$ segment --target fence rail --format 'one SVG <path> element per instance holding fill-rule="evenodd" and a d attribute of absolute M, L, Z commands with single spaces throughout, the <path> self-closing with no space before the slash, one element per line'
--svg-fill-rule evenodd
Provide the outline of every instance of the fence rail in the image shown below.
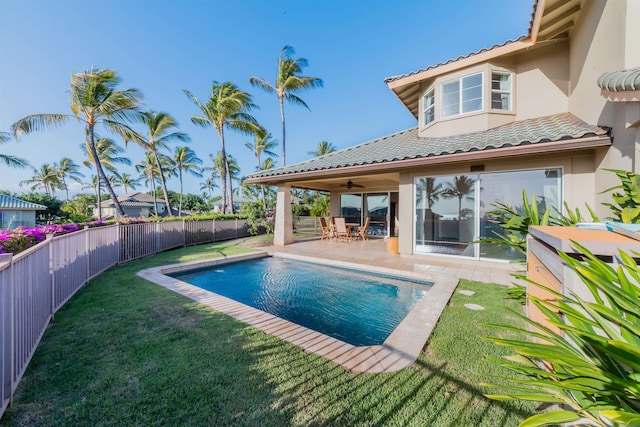
<path fill-rule="evenodd" d="M 15 256 L 0 253 L 0 418 L 8 407 L 15 391 L 48 324 L 57 310 L 91 279 L 110 267 L 156 253 L 183 246 L 227 240 L 249 236 L 249 228 L 245 220 L 174 221 L 134 224 L 119 224 L 103 227 L 86 229 L 70 234 L 48 238 L 43 242 Z"/>

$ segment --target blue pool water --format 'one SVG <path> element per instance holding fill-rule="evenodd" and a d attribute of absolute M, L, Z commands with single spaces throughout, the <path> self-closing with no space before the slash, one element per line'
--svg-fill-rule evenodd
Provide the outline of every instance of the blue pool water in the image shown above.
<path fill-rule="evenodd" d="M 426 293 L 433 283 L 411 281 L 345 269 L 280 258 L 265 257 L 260 259 L 245 261 L 171 274 L 170 276 L 290 321 L 357 346 L 381 345 L 412 308 Z"/>

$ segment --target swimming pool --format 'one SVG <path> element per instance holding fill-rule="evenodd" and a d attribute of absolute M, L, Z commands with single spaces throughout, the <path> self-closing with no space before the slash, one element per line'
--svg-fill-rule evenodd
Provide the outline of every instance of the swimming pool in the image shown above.
<path fill-rule="evenodd" d="M 366 346 L 381 345 L 417 303 L 426 295 L 432 284 L 425 280 L 412 280 L 282 258 L 265 257 L 258 259 L 243 261 L 169 274 L 171 277 L 242 303 L 356 346 Z"/>

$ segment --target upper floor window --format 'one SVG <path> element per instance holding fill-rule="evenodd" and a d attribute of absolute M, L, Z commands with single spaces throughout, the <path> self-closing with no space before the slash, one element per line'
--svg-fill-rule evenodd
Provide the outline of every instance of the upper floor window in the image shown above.
<path fill-rule="evenodd" d="M 425 126 L 431 123 L 435 120 L 435 98 L 434 93 L 435 95 L 434 89 L 432 89 L 424 96 L 423 100 L 424 122 Z"/>
<path fill-rule="evenodd" d="M 512 92 L 511 75 L 510 73 L 492 72 L 491 89 L 491 108 L 494 109 L 509 111 L 511 110 L 511 96 Z"/>
<path fill-rule="evenodd" d="M 442 117 L 445 117 L 482 110 L 483 77 L 482 73 L 477 73 L 442 85 Z"/>

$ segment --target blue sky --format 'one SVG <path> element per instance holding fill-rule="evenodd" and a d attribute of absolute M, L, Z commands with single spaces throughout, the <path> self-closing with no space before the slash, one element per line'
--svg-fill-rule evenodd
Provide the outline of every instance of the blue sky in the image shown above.
<path fill-rule="evenodd" d="M 299 93 L 312 111 L 293 105 L 285 105 L 287 125 L 287 165 L 308 159 L 320 140 L 327 140 L 339 149 L 414 126 L 418 123 L 384 83 L 386 77 L 410 72 L 524 35 L 528 28 L 533 0 L 397 0 L 393 2 L 370 1 L 190 0 L 118 0 L 102 1 L 56 0 L 0 0 L 0 131 L 9 131 L 10 125 L 25 115 L 37 113 L 70 113 L 67 92 L 71 73 L 94 67 L 115 69 L 122 78 L 122 88 L 136 87 L 144 93 L 145 109 L 167 111 L 180 122 L 180 130 L 192 136 L 190 146 L 207 166 L 210 154 L 221 149 L 214 129 L 196 127 L 189 119 L 199 111 L 183 93 L 186 88 L 199 98 L 206 100 L 212 81 L 231 81 L 252 94 L 260 108 L 252 114 L 280 141 L 281 127 L 277 98 L 249 85 L 249 76 L 260 76 L 273 83 L 279 50 L 287 44 L 310 63 L 304 74 L 324 79 L 324 88 Z M 24 157 L 36 168 L 68 156 L 80 165 L 83 157 L 79 147 L 85 137 L 82 127 L 73 121 L 61 128 L 30 135 L 0 146 L 0 153 Z M 239 161 L 242 176 L 255 171 L 256 159 L 244 145 L 251 137 L 231 132 L 227 134 L 228 151 Z M 18 192 L 29 191 L 17 183 L 32 176 L 31 169 L 13 169 L 0 164 L 0 189 Z M 143 150 L 130 144 L 125 154 L 134 164 L 143 158 Z M 200 194 L 200 178 L 186 178 L 184 191 Z M 178 179 L 169 180 L 169 188 L 178 191 Z M 72 192 L 90 192 L 73 183 Z M 120 171 L 135 174 L 133 167 L 123 167 Z M 87 179 L 94 172 L 82 166 Z"/>

